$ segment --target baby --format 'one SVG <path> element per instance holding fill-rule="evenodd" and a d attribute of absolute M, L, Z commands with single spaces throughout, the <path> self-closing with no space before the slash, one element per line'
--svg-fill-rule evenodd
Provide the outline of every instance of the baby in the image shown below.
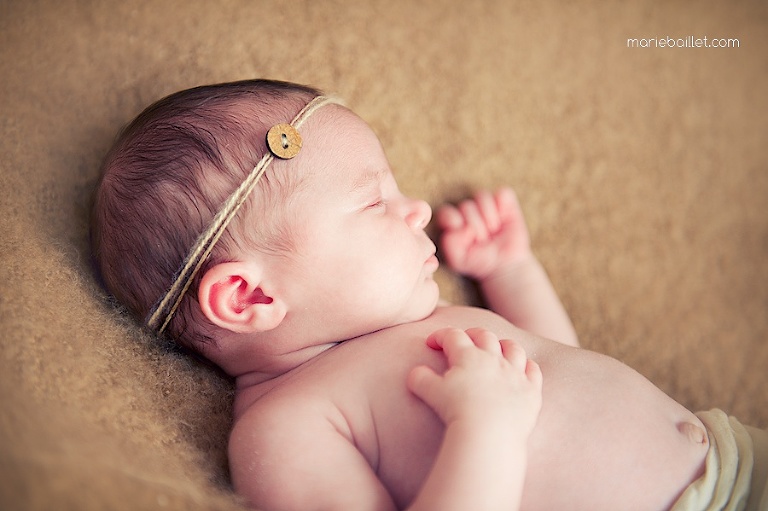
<path fill-rule="evenodd" d="M 228 446 L 233 487 L 257 509 L 596 510 L 767 509 L 768 433 L 744 426 L 718 410 L 694 415 L 630 368 L 613 359 L 580 348 L 571 322 L 531 249 L 528 232 L 515 195 L 510 189 L 481 193 L 457 206 L 445 206 L 437 212 L 442 251 L 450 268 L 478 280 L 491 310 L 450 306 L 439 301 L 436 249 L 424 230 L 433 215 L 428 204 L 401 194 L 377 137 L 361 118 L 315 89 L 281 82 L 256 80 L 195 88 L 174 94 L 149 107 L 121 135 L 106 160 L 94 203 L 92 233 L 95 257 L 108 289 L 149 327 L 206 356 L 236 380 L 235 423 Z"/>

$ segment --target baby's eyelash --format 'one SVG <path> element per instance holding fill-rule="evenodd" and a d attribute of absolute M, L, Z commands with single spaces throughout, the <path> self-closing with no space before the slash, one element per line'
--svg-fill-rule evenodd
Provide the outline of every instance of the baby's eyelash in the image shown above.
<path fill-rule="evenodd" d="M 386 205 L 386 201 L 383 199 L 379 199 L 369 204 L 368 208 L 371 209 L 381 207 Z"/>

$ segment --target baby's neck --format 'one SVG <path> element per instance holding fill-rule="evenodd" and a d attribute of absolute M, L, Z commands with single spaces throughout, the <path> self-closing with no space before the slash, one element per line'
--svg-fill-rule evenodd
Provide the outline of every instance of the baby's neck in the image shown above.
<path fill-rule="evenodd" d="M 287 377 L 310 365 L 325 353 L 340 343 L 334 343 L 301 350 L 301 357 L 297 357 L 295 353 L 291 354 L 290 361 L 282 357 L 271 366 L 267 367 L 263 365 L 250 371 L 243 372 L 235 376 L 235 392 L 234 415 L 235 419 L 254 402 L 266 394 Z"/>
<path fill-rule="evenodd" d="M 271 355 L 266 355 L 262 353 L 254 354 L 241 354 L 230 366 L 229 374 L 235 377 L 237 391 L 260 385 L 267 386 L 276 379 L 297 369 L 312 361 L 327 350 L 337 345 L 337 342 L 307 347 L 285 354 Z"/>

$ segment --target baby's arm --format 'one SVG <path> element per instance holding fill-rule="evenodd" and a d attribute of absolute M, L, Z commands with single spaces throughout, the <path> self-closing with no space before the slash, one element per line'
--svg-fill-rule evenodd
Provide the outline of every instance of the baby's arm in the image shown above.
<path fill-rule="evenodd" d="M 408 378 L 408 388 L 435 411 L 444 422 L 446 428 L 440 450 L 431 470 L 409 510 L 416 511 L 514 510 L 519 507 L 526 467 L 527 441 L 536 421 L 541 404 L 542 377 L 538 365 L 526 359 L 524 351 L 512 341 L 501 340 L 487 331 L 447 329 L 432 334 L 426 341 L 432 348 L 444 350 L 449 369 L 442 376 L 423 366 L 414 368 Z M 295 394 L 293 399 L 261 399 L 236 422 L 231 434 L 228 453 L 233 484 L 238 493 L 257 509 L 319 509 L 395 511 L 395 503 L 356 444 L 351 430 L 334 407 L 318 406 L 312 393 Z"/>
<path fill-rule="evenodd" d="M 491 309 L 500 314 L 519 327 L 538 335 L 570 345 L 578 346 L 578 341 L 574 328 L 545 271 L 531 250 L 529 234 L 517 199 L 512 189 L 504 188 L 494 194 L 483 192 L 478 193 L 474 199 L 464 201 L 457 207 L 447 205 L 440 208 L 437 215 L 438 226 L 443 230 L 441 246 L 448 264 L 453 270 L 478 280 Z"/>
<path fill-rule="evenodd" d="M 500 340 L 492 333 L 479 329 L 466 330 L 446 329 L 433 333 L 426 341 L 430 346 L 444 351 L 450 367 L 442 376 L 423 365 L 410 372 L 408 388 L 434 410 L 446 426 L 443 442 L 434 465 L 418 495 L 409 510 L 452 510 L 519 509 L 527 463 L 527 441 L 537 419 L 541 404 L 542 375 L 537 364 L 527 359 L 523 349 L 510 340 Z"/>

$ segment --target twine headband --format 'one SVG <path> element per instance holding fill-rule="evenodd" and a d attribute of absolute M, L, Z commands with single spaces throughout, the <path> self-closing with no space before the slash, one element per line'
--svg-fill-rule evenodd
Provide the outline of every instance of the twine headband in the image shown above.
<path fill-rule="evenodd" d="M 183 265 L 178 272 L 172 285 L 157 304 L 146 322 L 148 327 L 159 334 L 163 333 L 179 306 L 190 286 L 217 242 L 237 212 L 244 203 L 274 158 L 287 159 L 295 157 L 302 147 L 302 139 L 297 129 L 318 109 L 328 104 L 339 104 L 339 100 L 326 96 L 317 96 L 300 111 L 289 124 L 280 123 L 270 128 L 266 137 L 268 150 L 241 184 L 226 200 L 208 227 L 197 239 L 187 256 Z"/>

